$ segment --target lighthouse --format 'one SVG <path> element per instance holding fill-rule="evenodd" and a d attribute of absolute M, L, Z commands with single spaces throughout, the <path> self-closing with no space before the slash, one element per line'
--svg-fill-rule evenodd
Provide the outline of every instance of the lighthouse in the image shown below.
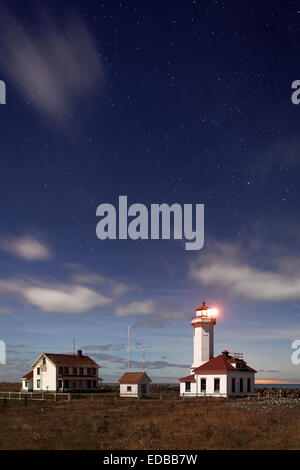
<path fill-rule="evenodd" d="M 191 373 L 193 373 L 195 368 L 199 367 L 214 357 L 214 326 L 216 323 L 217 309 L 213 308 L 209 308 L 204 301 L 200 307 L 196 311 L 196 316 L 191 320 L 191 324 L 194 329 L 194 358 L 193 363 L 191 367 Z"/>
<path fill-rule="evenodd" d="M 180 385 L 180 396 L 185 397 L 195 397 L 204 396 L 219 397 L 240 396 L 238 397 L 250 396 L 254 394 L 254 383 L 256 370 L 250 367 L 244 359 L 243 353 L 230 353 L 225 348 L 219 356 L 214 357 L 214 328 L 218 311 L 216 308 L 210 308 L 203 302 L 201 306 L 197 309 L 194 317 L 191 321 L 194 331 L 194 358 L 190 374 L 179 379 Z"/>

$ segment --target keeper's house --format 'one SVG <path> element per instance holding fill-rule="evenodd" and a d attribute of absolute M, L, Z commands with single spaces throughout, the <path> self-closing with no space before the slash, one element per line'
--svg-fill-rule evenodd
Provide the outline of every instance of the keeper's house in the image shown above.
<path fill-rule="evenodd" d="M 148 375 L 144 372 L 127 372 L 119 379 L 120 385 L 120 396 L 124 397 L 147 398 L 150 394 L 150 386 L 151 380 Z"/>
<path fill-rule="evenodd" d="M 83 392 L 98 391 L 102 380 L 99 376 L 99 370 L 100 366 L 88 356 L 83 355 L 81 350 L 77 350 L 77 355 L 63 354 L 42 353 L 32 366 L 33 370 L 22 378 L 22 391 L 64 392 Z"/>

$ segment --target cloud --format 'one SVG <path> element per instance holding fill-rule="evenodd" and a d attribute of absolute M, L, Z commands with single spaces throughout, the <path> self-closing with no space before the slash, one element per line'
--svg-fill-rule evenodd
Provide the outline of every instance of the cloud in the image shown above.
<path fill-rule="evenodd" d="M 92 310 L 97 307 L 101 307 L 105 306 L 111 302 L 111 299 L 86 287 L 80 286 L 65 286 L 67 287 L 55 288 L 46 288 L 34 287 L 26 289 L 24 296 L 31 304 L 38 307 L 42 310 L 48 312 L 53 312 L 69 314 L 77 314 Z"/>
<path fill-rule="evenodd" d="M 0 315 L 8 315 L 12 314 L 11 310 L 5 307 L 0 307 Z"/>
<path fill-rule="evenodd" d="M 111 350 L 118 351 L 125 350 L 125 345 L 123 344 L 108 344 L 104 345 L 90 345 L 84 346 L 84 348 L 83 349 L 87 351 L 107 351 Z"/>
<path fill-rule="evenodd" d="M 136 286 L 117 281 L 98 273 L 88 271 L 82 266 L 78 264 L 65 264 L 66 267 L 76 271 L 71 277 L 72 281 L 76 283 L 82 284 L 93 285 L 100 285 L 105 286 L 105 289 L 109 291 L 112 296 L 117 297 L 125 294 L 131 291 L 138 290 Z"/>
<path fill-rule="evenodd" d="M 205 254 L 201 254 L 195 262 L 191 263 L 190 268 L 190 277 L 203 285 L 219 287 L 226 290 L 231 294 L 252 300 L 276 302 L 300 299 L 300 260 L 294 258 L 286 257 L 279 259 L 274 259 L 274 264 L 273 269 L 264 269 L 258 266 L 252 266 L 246 255 L 237 245 L 222 243 L 215 243 L 211 250 Z"/>
<path fill-rule="evenodd" d="M 24 259 L 28 261 L 34 261 L 47 260 L 51 258 L 51 252 L 47 246 L 31 236 L 27 236 L 15 237 L 10 236 L 8 237 L 2 237 L 0 240 L 0 249 L 13 255 L 20 258 Z"/>
<path fill-rule="evenodd" d="M 115 310 L 115 314 L 120 317 L 134 316 L 138 316 L 147 317 L 137 321 L 134 325 L 134 327 L 151 328 L 155 328 L 162 327 L 168 321 L 172 320 L 176 320 L 185 318 L 185 313 L 183 312 L 176 311 L 173 307 L 168 305 L 158 304 L 153 301 L 148 299 L 149 300 L 133 301 L 126 305 L 122 305 L 118 306 Z"/>
<path fill-rule="evenodd" d="M 46 284 L 36 280 L 0 279 L 0 292 L 19 295 L 31 305 L 39 308 L 43 311 L 48 312 L 64 314 L 78 314 L 87 312 L 95 308 L 100 308 L 109 304 L 113 300 L 108 297 L 94 290 L 84 286 L 68 284 L 64 283 Z"/>
<path fill-rule="evenodd" d="M 59 19 L 50 16 L 50 12 L 39 14 L 36 8 L 34 20 L 26 22 L 12 14 L 2 13 L 1 22 L 3 26 L 0 38 L 1 44 L 0 62 L 3 70 L 8 74 L 15 83 L 20 94 L 35 105 L 38 109 L 56 120 L 62 115 L 67 118 L 72 117 L 77 98 L 85 98 L 89 93 L 97 90 L 103 81 L 103 67 L 93 39 L 82 19 L 78 16 L 66 16 L 62 12 Z"/>
<path fill-rule="evenodd" d="M 173 368 L 182 368 L 186 369 L 190 367 L 190 365 L 186 364 L 182 364 L 172 363 L 165 361 L 160 360 L 162 361 L 146 361 L 145 364 L 145 368 L 148 369 L 154 369 Z M 130 361 L 130 363 L 131 367 L 139 369 L 143 368 L 142 367 L 142 362 L 136 361 Z"/>
<path fill-rule="evenodd" d="M 155 303 L 151 300 L 145 300 L 141 301 L 134 301 L 130 302 L 127 306 L 118 306 L 115 311 L 115 314 L 118 316 L 144 315 L 149 315 L 153 313 L 155 313 Z"/>

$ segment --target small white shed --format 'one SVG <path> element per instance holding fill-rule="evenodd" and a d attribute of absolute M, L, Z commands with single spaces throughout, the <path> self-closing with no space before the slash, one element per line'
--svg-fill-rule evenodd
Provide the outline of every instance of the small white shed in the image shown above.
<path fill-rule="evenodd" d="M 120 396 L 124 397 L 147 398 L 150 394 L 150 386 L 151 380 L 148 375 L 144 372 L 127 372 L 119 379 L 120 385 Z"/>

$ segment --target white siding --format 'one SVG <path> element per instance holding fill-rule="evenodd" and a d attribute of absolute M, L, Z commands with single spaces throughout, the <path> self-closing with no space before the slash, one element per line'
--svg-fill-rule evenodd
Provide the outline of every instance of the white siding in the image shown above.
<path fill-rule="evenodd" d="M 123 397 L 136 397 L 136 398 L 144 396 L 149 396 L 150 392 L 150 383 L 148 379 L 144 377 L 138 382 L 140 383 L 136 384 L 120 384 L 120 396 Z M 146 386 L 146 394 L 142 394 L 142 385 L 145 384 Z M 130 390 L 129 392 L 127 387 L 131 387 L 131 392 Z"/>
<path fill-rule="evenodd" d="M 41 357 L 35 365 L 33 369 L 33 391 L 56 391 L 56 366 L 51 363 L 47 357 L 46 359 L 46 363 L 47 364 L 43 365 L 43 357 Z M 37 387 L 37 381 L 40 380 L 40 388 Z M 36 369 L 40 368 L 40 374 L 39 376 Z"/>

